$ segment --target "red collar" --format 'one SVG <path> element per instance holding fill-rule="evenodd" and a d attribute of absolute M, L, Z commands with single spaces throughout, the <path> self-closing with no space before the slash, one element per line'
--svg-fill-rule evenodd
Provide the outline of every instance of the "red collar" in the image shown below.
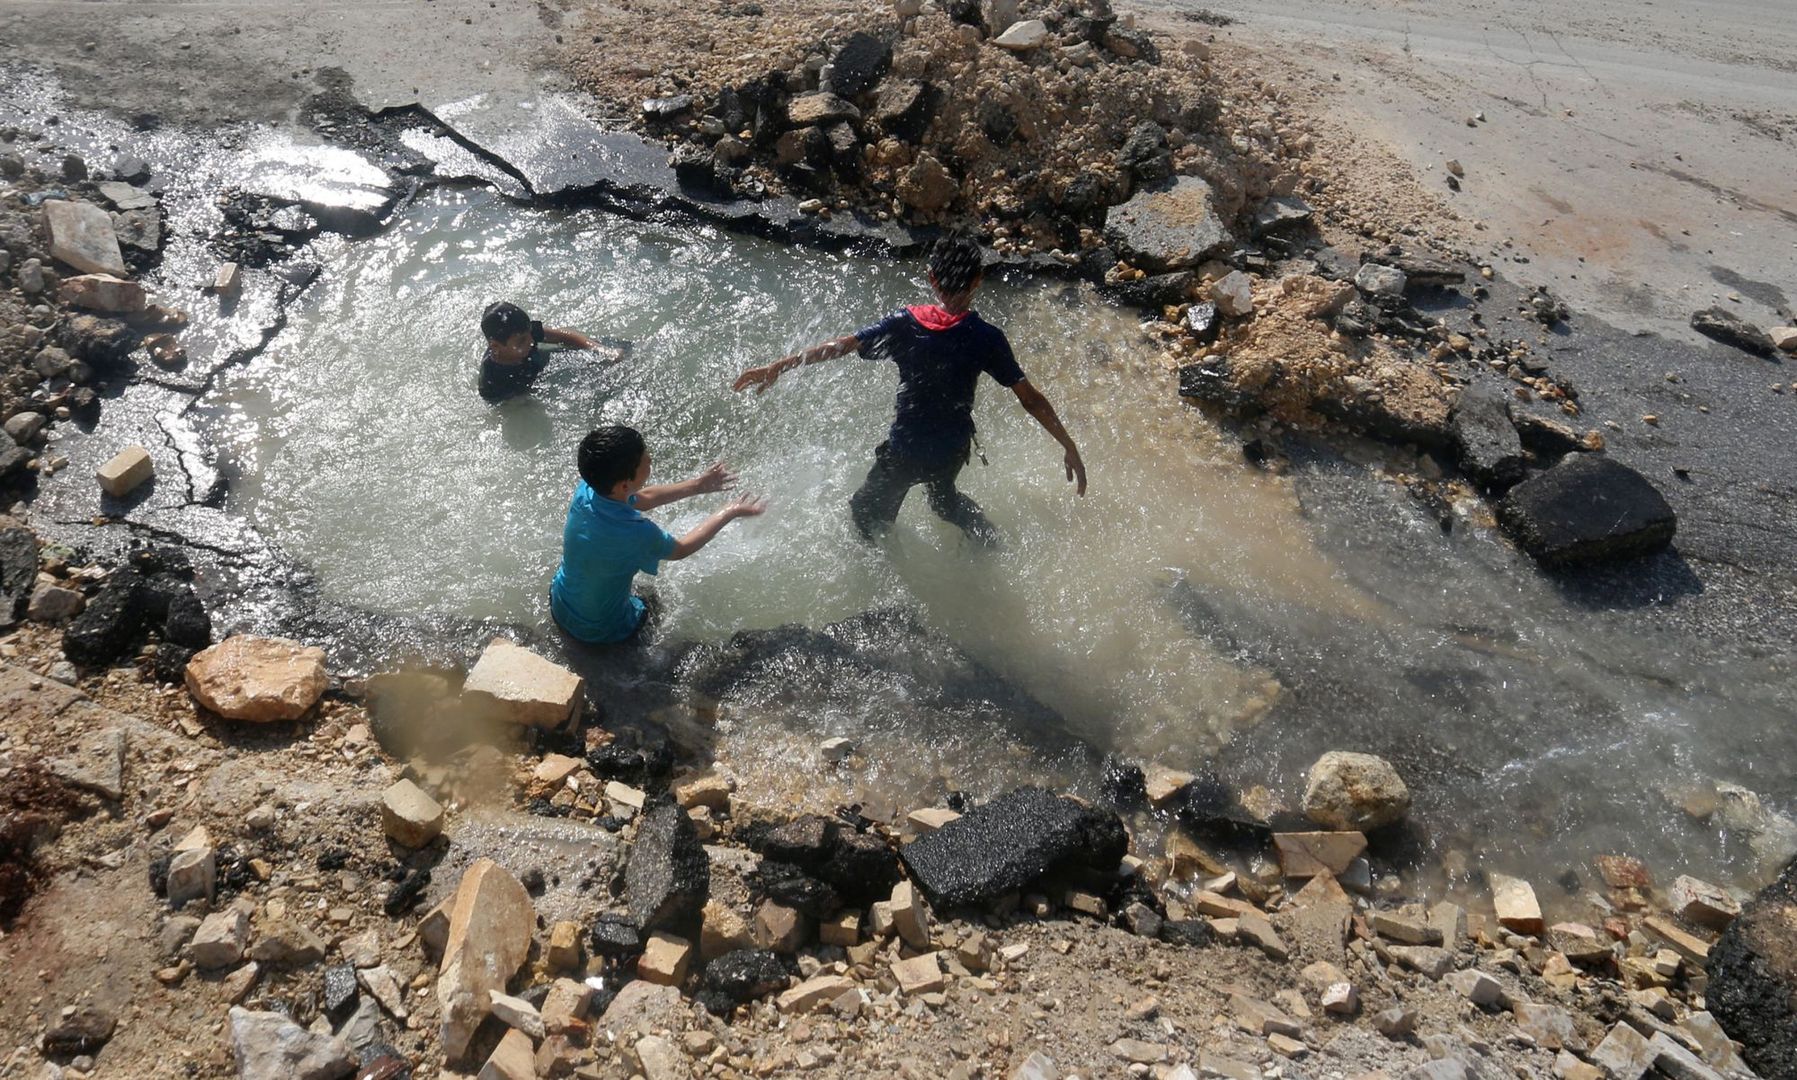
<path fill-rule="evenodd" d="M 950 313 L 937 305 L 918 305 L 909 307 L 907 311 L 915 320 L 927 330 L 940 331 L 951 329 L 973 314 L 971 309 L 958 313 Z"/>

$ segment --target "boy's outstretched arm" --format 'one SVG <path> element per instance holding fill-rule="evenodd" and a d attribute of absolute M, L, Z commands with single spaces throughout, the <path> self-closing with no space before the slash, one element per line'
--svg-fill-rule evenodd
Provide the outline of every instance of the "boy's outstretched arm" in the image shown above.
<path fill-rule="evenodd" d="M 723 462 L 715 463 L 705 471 L 685 481 L 671 484 L 645 486 L 637 492 L 635 507 L 640 511 L 645 511 L 697 495 L 728 490 L 734 486 L 738 476 L 728 470 Z"/>
<path fill-rule="evenodd" d="M 751 495 L 737 499 L 711 515 L 699 525 L 677 540 L 672 551 L 667 557 L 671 562 L 681 560 L 695 553 L 711 541 L 725 525 L 736 518 L 758 516 L 766 511 L 766 501 Z"/>
<path fill-rule="evenodd" d="M 1063 426 L 1051 402 L 1025 378 L 1014 385 L 1013 390 L 1023 408 L 1063 447 L 1065 452 L 1064 463 L 1068 481 L 1076 483 L 1077 494 L 1083 496 L 1086 491 L 1086 477 L 1084 465 L 1076 445 Z"/>
<path fill-rule="evenodd" d="M 580 332 L 572 329 L 544 327 L 543 338 L 545 342 L 576 349 L 589 350 L 598 348 L 597 344 Z"/>
<path fill-rule="evenodd" d="M 798 366 L 826 361 L 858 351 L 860 342 L 852 334 L 820 344 L 760 367 L 753 367 L 743 372 L 735 381 L 733 389 L 739 392 L 753 386 L 758 394 L 765 391 L 785 371 Z"/>

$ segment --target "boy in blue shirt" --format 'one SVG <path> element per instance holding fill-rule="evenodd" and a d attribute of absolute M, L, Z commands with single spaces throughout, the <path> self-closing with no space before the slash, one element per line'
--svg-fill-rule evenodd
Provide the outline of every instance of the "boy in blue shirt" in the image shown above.
<path fill-rule="evenodd" d="M 763 514 L 766 502 L 752 497 L 737 497 L 678 540 L 657 526 L 640 512 L 696 495 L 727 490 L 737 479 L 719 462 L 689 481 L 646 487 L 652 459 L 639 432 L 621 425 L 593 429 L 579 445 L 578 468 L 582 479 L 575 489 L 565 525 L 563 559 L 551 586 L 551 611 L 560 628 L 576 639 L 593 645 L 623 641 L 641 629 L 647 610 L 643 601 L 630 592 L 635 573 L 656 574 L 662 560 L 682 560 L 705 546 L 731 520 Z"/>
<path fill-rule="evenodd" d="M 865 357 L 890 360 L 898 366 L 899 385 L 894 419 L 887 440 L 876 449 L 874 466 L 851 501 L 851 514 L 859 532 L 869 541 L 892 524 L 911 486 L 924 484 L 932 511 L 984 545 L 995 545 L 998 533 L 975 501 L 956 488 L 956 476 L 969 459 L 975 428 L 971 413 L 979 377 L 983 373 L 1014 392 L 1023 408 L 1063 447 L 1066 476 L 1082 497 L 1086 489 L 1085 469 L 1077 447 L 1063 427 L 1050 401 L 1028 382 L 1002 330 L 984 321 L 971 307 L 972 296 L 983 280 L 983 256 L 977 244 L 964 237 L 940 239 L 931 252 L 929 278 L 940 304 L 910 306 L 865 329 L 742 373 L 733 386 L 738 391 L 751 387 L 762 393 L 786 370 L 856 352 Z"/>

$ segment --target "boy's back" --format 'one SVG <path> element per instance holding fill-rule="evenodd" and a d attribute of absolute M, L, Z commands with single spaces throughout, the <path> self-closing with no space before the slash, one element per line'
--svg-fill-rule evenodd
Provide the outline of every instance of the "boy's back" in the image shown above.
<path fill-rule="evenodd" d="M 639 572 L 656 575 L 660 563 L 672 554 L 676 539 L 634 508 L 634 495 L 629 503 L 602 497 L 584 480 L 576 486 L 564 529 L 563 560 L 551 586 L 552 611 L 558 623 L 578 638 L 589 641 L 616 641 L 628 636 L 642 622 L 644 603 L 631 594 L 631 579 Z"/>
<path fill-rule="evenodd" d="M 1011 387 L 1025 377 L 1003 332 L 971 311 L 959 317 L 945 317 L 938 308 L 924 307 L 902 310 L 855 334 L 863 356 L 891 360 L 898 368 L 899 381 L 894 419 L 889 436 L 893 452 L 920 461 L 940 461 L 962 450 L 975 431 L 971 415 L 980 374 L 988 374 L 1002 386 Z"/>

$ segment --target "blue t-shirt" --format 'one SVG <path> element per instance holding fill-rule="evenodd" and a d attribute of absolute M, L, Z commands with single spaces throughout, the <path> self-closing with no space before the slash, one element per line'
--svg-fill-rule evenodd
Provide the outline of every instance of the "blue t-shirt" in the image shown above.
<path fill-rule="evenodd" d="M 672 553 L 676 540 L 634 508 L 635 495 L 627 503 L 603 497 L 582 480 L 575 489 L 565 525 L 563 559 L 551 586 L 552 613 L 560 626 L 577 639 L 594 644 L 623 641 L 635 631 L 646 613 L 643 602 L 631 593 L 631 581 L 638 571 L 655 576 L 659 563 Z"/>
<path fill-rule="evenodd" d="M 892 453 L 924 465 L 944 463 L 963 453 L 976 429 L 971 413 L 979 376 L 983 371 L 1004 387 L 1012 387 L 1025 378 L 1004 333 L 972 312 L 948 329 L 929 330 L 911 310 L 902 310 L 856 333 L 861 356 L 894 361 L 899 375 L 895 417 L 888 436 Z"/>

